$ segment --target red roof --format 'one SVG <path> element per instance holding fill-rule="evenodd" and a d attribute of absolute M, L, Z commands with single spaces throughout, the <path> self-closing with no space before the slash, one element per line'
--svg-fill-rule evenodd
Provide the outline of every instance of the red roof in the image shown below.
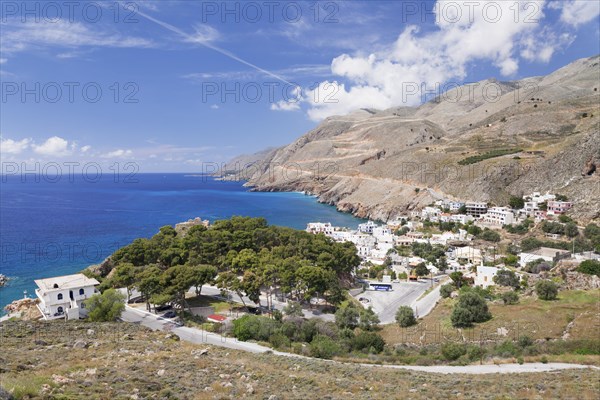
<path fill-rule="evenodd" d="M 226 320 L 227 318 L 221 315 L 213 314 L 207 317 L 207 319 L 216 322 L 222 322 Z"/>

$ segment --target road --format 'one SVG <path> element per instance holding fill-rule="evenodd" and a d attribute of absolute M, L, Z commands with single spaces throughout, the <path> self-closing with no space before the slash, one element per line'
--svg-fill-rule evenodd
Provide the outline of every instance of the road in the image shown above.
<path fill-rule="evenodd" d="M 554 371 L 568 369 L 592 368 L 600 371 L 599 367 L 576 364 L 554 363 L 508 364 L 488 365 L 448 366 L 422 366 L 388 365 L 346 363 L 329 360 L 320 361 L 347 365 L 352 367 L 361 366 L 367 368 L 383 368 L 400 369 L 430 373 L 453 374 L 459 373 L 464 374 L 526 373 Z M 182 340 L 196 344 L 205 344 L 256 353 L 262 353 L 268 351 L 280 356 L 299 358 L 307 358 L 296 354 L 276 351 L 254 343 L 244 342 L 194 328 L 182 327 L 176 327 L 168 330 L 178 336 Z M 169 325 L 171 321 L 147 312 L 126 306 L 121 318 L 124 322 L 138 323 L 154 330 L 165 330 L 165 326 Z"/>
<path fill-rule="evenodd" d="M 384 324 L 394 323 L 397 309 L 401 306 L 410 306 L 417 309 L 419 316 L 425 315 L 424 311 L 431 312 L 431 301 L 435 306 L 435 296 L 428 298 L 426 302 L 416 300 L 431 286 L 431 282 L 425 280 L 417 282 L 408 282 L 392 283 L 393 290 L 389 292 L 381 291 L 368 290 L 355 296 L 357 298 L 364 298 L 369 299 L 369 303 L 363 303 L 366 307 L 371 306 L 375 312 L 379 317 L 381 323 Z"/>

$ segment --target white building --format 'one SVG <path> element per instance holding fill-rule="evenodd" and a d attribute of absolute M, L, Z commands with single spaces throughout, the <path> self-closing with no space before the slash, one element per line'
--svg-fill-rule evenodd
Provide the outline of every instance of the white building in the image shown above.
<path fill-rule="evenodd" d="M 84 301 L 98 292 L 95 287 L 100 283 L 95 279 L 89 278 L 82 274 L 69 275 L 51 278 L 35 280 L 35 282 L 38 287 L 35 291 L 37 296 L 40 300 L 38 307 L 42 314 L 43 318 L 47 320 L 61 318 L 74 319 L 78 319 L 87 315 Z"/>
<path fill-rule="evenodd" d="M 478 265 L 476 270 L 476 274 L 474 280 L 474 285 L 484 288 L 494 285 L 493 279 L 496 275 L 500 268 Z"/>
<path fill-rule="evenodd" d="M 455 214 L 457 215 L 453 215 L 450 217 L 450 221 L 457 223 L 460 223 L 464 225 L 468 223 L 469 222 L 474 220 L 473 216 L 469 215 L 461 214 Z"/>
<path fill-rule="evenodd" d="M 547 193 L 545 195 L 541 195 L 539 192 L 535 192 L 528 196 L 524 196 L 525 201 L 526 200 L 531 200 L 532 202 L 541 203 L 553 200 L 555 200 L 555 195 Z"/>
<path fill-rule="evenodd" d="M 373 229 L 372 233 L 375 238 L 378 242 L 393 243 L 394 241 L 394 236 L 391 229 L 389 227 L 385 226 L 380 226 L 382 227 L 377 227 Z"/>
<path fill-rule="evenodd" d="M 482 216 L 483 222 L 489 224 L 498 225 L 502 226 L 514 223 L 515 219 L 512 210 L 506 207 L 493 207 L 488 209 L 487 213 Z"/>
<path fill-rule="evenodd" d="M 373 233 L 373 229 L 379 226 L 374 222 L 372 221 L 368 221 L 367 223 L 363 223 L 358 225 L 358 230 L 361 232 L 371 234 Z"/>
<path fill-rule="evenodd" d="M 525 252 L 521 252 L 519 255 L 519 262 L 521 266 L 523 266 L 530 262 L 540 259 L 552 263 L 559 261 L 561 259 L 570 257 L 570 252 L 565 250 L 550 248 L 542 247 L 538 249 Z"/>
<path fill-rule="evenodd" d="M 310 233 L 315 234 L 322 233 L 328 236 L 332 235 L 334 231 L 334 229 L 331 223 L 325 223 L 315 222 L 313 223 L 308 223 L 307 226 L 306 231 Z"/>
<path fill-rule="evenodd" d="M 487 211 L 487 203 L 483 202 L 466 202 L 465 205 L 467 214 L 472 215 L 476 217 L 478 217 L 486 213 Z"/>
<path fill-rule="evenodd" d="M 437 222 L 437 217 L 442 213 L 440 209 L 439 208 L 431 207 L 426 207 L 421 210 L 421 216 L 420 214 L 421 219 L 425 220 L 426 219 L 434 220 L 434 218 Z"/>
<path fill-rule="evenodd" d="M 475 264 L 479 264 L 483 261 L 483 257 L 480 249 L 475 248 L 470 246 L 466 246 L 464 247 L 457 247 L 453 252 L 453 258 L 459 261 L 463 260 L 461 261 L 468 263 Z"/>

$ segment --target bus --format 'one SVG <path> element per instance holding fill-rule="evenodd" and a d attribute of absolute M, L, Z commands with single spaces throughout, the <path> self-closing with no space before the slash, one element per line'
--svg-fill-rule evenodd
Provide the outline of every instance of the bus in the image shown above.
<path fill-rule="evenodd" d="M 391 291 L 392 289 L 392 285 L 387 283 L 371 283 L 370 282 L 369 287 L 371 290 L 382 291 Z"/>

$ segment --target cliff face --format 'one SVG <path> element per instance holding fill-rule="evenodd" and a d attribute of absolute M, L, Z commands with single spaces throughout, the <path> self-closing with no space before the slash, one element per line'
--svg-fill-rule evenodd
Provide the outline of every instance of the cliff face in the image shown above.
<path fill-rule="evenodd" d="M 536 77 L 514 82 L 485 81 L 455 89 L 419 107 L 402 107 L 385 110 L 361 110 L 346 116 L 332 117 L 288 146 L 268 151 L 252 159 L 252 168 L 244 173 L 249 178 L 248 185 L 259 191 L 305 191 L 317 195 L 320 201 L 335 205 L 341 210 L 351 212 L 358 216 L 386 220 L 408 210 L 424 206 L 442 197 L 503 203 L 512 195 L 521 195 L 535 191 L 565 194 L 576 203 L 573 213 L 578 218 L 589 220 L 600 218 L 600 91 L 600 55 L 592 58 L 579 60 L 545 77 Z M 506 154 L 470 163 L 464 159 L 506 149 Z"/>

